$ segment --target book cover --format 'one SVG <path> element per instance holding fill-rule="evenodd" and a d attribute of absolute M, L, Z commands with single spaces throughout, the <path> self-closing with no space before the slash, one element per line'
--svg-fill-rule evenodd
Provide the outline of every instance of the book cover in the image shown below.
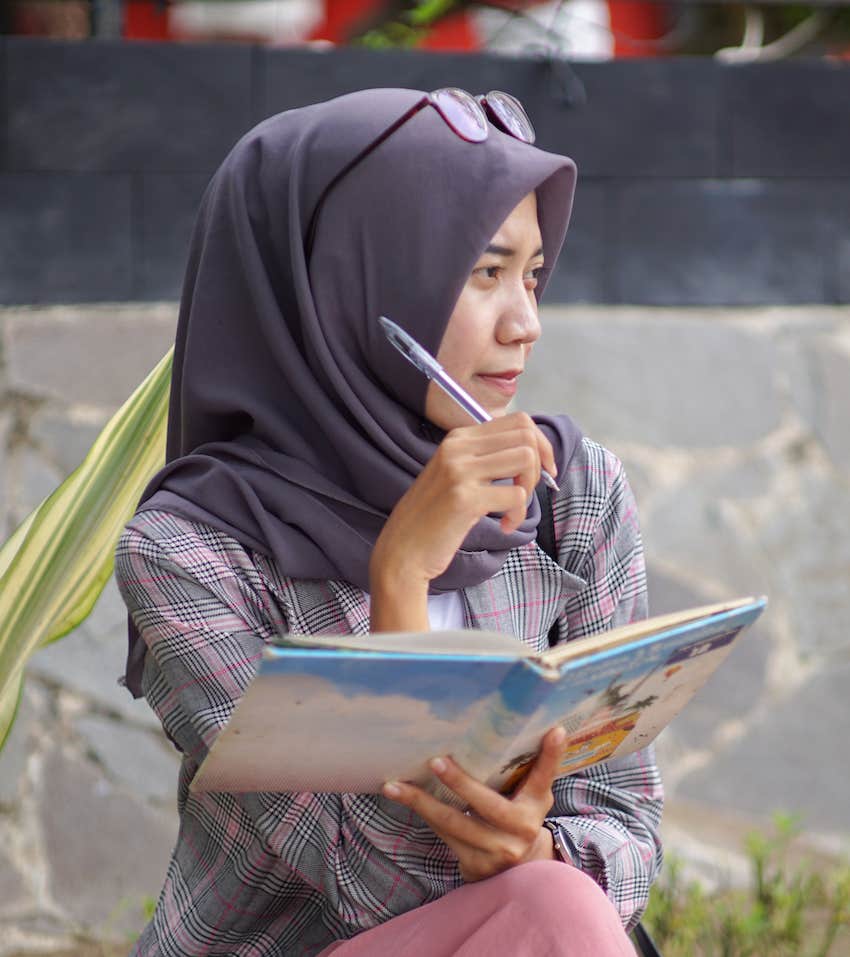
<path fill-rule="evenodd" d="M 686 703 L 724 659 L 742 632 L 765 608 L 765 599 L 745 599 L 649 620 L 537 653 L 504 635 L 467 631 L 414 635 L 378 635 L 354 639 L 290 637 L 287 645 L 267 647 L 258 673 L 193 780 L 192 790 L 375 792 L 389 779 L 413 780 L 427 786 L 435 781 L 426 764 L 431 757 L 449 753 L 474 776 L 506 791 L 514 787 L 531 765 L 545 730 L 561 722 L 567 731 L 561 771 L 565 774 L 647 745 Z"/>

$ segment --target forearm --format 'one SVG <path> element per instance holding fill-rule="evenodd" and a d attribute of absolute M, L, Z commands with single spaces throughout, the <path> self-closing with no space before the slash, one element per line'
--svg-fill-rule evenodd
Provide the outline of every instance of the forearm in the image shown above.
<path fill-rule="evenodd" d="M 401 560 L 390 554 L 379 538 L 370 563 L 370 631 L 374 633 L 383 632 L 420 632 L 429 630 L 428 607 L 428 578 L 417 570 L 406 567 Z"/>

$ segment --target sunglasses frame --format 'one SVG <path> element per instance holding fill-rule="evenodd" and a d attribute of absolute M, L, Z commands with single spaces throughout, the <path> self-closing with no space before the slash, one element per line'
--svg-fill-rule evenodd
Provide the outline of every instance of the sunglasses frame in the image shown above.
<path fill-rule="evenodd" d="M 312 250 L 319 213 L 333 187 L 366 157 L 416 114 L 427 106 L 433 106 L 449 128 L 464 141 L 476 143 L 486 141 L 488 134 L 488 119 L 502 131 L 530 145 L 535 142 L 535 133 L 530 120 L 518 99 L 501 91 L 491 91 L 485 95 L 474 96 L 466 91 L 455 87 L 446 87 L 427 93 L 365 147 L 334 176 L 323 190 L 317 202 L 309 224 L 305 242 L 305 247 L 308 259 Z M 468 128 L 463 130 L 441 102 L 447 98 L 467 109 L 472 116 L 480 116 L 481 122 L 475 134 Z M 502 116 L 503 109 L 509 119 Z M 526 128 L 518 131 L 517 126 Z"/>

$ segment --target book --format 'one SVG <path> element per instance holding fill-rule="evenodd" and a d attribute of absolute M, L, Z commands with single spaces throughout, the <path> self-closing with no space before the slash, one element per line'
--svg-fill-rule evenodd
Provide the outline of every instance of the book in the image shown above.
<path fill-rule="evenodd" d="M 566 729 L 559 777 L 647 746 L 686 704 L 722 662 L 745 629 L 763 612 L 765 598 L 745 598 L 647 619 L 537 652 L 510 635 L 474 630 L 356 636 L 285 636 L 266 647 L 259 670 L 193 779 L 192 791 L 291 791 L 377 793 L 387 779 L 414 781 L 446 799 L 453 797 L 427 768 L 431 757 L 449 754 L 474 777 L 508 794 L 533 764 L 545 731 L 559 723 Z"/>

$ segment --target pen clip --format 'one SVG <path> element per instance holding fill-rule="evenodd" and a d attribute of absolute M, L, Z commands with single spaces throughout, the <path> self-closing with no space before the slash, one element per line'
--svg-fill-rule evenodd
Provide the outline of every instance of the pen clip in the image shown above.
<path fill-rule="evenodd" d="M 400 352 L 428 378 L 432 379 L 437 372 L 442 371 L 437 361 L 407 333 L 393 321 L 384 316 L 379 316 L 378 321 L 385 334 L 393 346 Z"/>

